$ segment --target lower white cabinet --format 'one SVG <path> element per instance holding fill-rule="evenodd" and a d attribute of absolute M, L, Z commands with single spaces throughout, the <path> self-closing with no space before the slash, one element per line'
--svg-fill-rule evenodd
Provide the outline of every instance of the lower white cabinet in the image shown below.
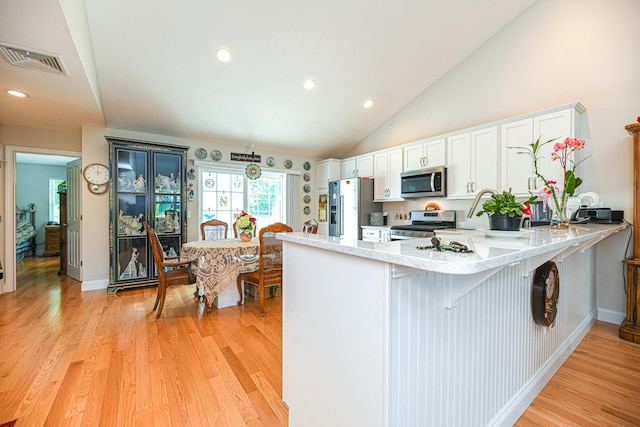
<path fill-rule="evenodd" d="M 390 227 L 370 226 L 362 226 L 362 240 L 369 242 L 386 242 L 390 241 Z"/>

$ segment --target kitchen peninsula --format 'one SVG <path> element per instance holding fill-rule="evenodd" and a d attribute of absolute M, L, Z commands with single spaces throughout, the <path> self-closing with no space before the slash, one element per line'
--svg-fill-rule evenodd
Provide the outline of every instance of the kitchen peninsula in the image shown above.
<path fill-rule="evenodd" d="M 283 332 L 283 400 L 289 405 L 289 426 L 451 426 L 512 425 L 584 337 L 596 318 L 596 243 L 626 228 L 627 224 L 607 225 L 590 224 L 560 231 L 538 226 L 520 238 L 487 237 L 483 231 L 458 230 L 441 234 L 443 242 L 456 241 L 467 245 L 474 253 L 437 252 L 429 248 L 429 238 L 379 243 L 340 240 L 333 237 L 292 233 L 279 236 L 284 241 Z M 532 314 L 532 285 L 536 270 L 551 260 L 556 264 L 560 283 L 555 323 L 550 327 L 535 323 Z"/>

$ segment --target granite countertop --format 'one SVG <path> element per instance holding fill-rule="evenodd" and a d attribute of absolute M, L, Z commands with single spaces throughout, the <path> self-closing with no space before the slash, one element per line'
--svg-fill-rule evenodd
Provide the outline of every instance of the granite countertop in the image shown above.
<path fill-rule="evenodd" d="M 439 252 L 432 249 L 417 249 L 431 244 L 431 239 L 413 239 L 378 243 L 352 240 L 344 240 L 334 237 L 297 232 L 293 233 L 282 233 L 277 236 L 284 241 L 381 261 L 412 268 L 449 274 L 462 275 L 473 274 L 518 262 L 550 252 L 559 252 L 565 249 L 589 247 L 610 235 L 626 229 L 628 224 L 589 224 L 572 227 L 568 230 L 560 231 L 552 230 L 548 227 L 535 227 L 522 232 L 517 232 L 518 238 L 500 236 L 503 232 L 493 233 L 480 230 L 463 230 L 459 229 L 437 232 L 444 244 L 454 240 L 467 245 L 474 253 Z"/>

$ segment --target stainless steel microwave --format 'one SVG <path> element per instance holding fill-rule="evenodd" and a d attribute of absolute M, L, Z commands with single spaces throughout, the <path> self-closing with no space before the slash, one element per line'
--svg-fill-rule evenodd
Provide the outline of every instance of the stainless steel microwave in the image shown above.
<path fill-rule="evenodd" d="M 401 173 L 401 197 L 406 198 L 441 197 L 446 197 L 446 167 L 439 167 L 437 168 L 423 169 Z"/>

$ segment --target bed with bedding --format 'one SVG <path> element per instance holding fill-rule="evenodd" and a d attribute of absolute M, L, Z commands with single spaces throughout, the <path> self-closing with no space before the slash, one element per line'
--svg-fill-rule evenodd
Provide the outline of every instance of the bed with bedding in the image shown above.
<path fill-rule="evenodd" d="M 16 259 L 19 260 L 23 259 L 26 252 L 31 251 L 34 256 L 36 249 L 35 235 L 36 237 L 35 224 L 35 204 L 31 203 L 27 209 L 21 209 L 16 206 Z"/>

